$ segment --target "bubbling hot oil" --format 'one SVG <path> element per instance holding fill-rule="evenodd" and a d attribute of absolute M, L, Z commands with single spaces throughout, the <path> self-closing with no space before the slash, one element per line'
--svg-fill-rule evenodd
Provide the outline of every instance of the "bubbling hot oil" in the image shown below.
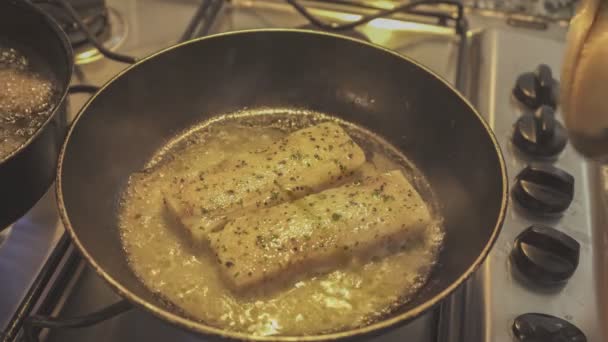
<path fill-rule="evenodd" d="M 53 102 L 57 94 L 54 83 L 45 73 L 38 72 L 39 66 L 33 67 L 29 58 L 14 48 L 6 47 L 0 42 L 0 159 L 6 156 L 28 140 L 42 125 L 47 119 L 53 108 Z"/>
<path fill-rule="evenodd" d="M 202 169 L 192 170 L 189 165 L 200 165 L 202 160 L 210 171 L 229 155 L 244 148 L 251 150 L 260 149 L 295 130 L 330 119 L 320 114 L 284 113 L 279 112 L 224 116 L 195 128 L 176 139 L 151 159 L 144 172 L 132 175 L 124 195 L 121 208 L 120 225 L 123 245 L 133 270 L 148 288 L 173 304 L 188 316 L 219 328 L 255 335 L 308 335 L 343 330 L 364 325 L 386 314 L 410 300 L 425 283 L 437 259 L 443 237 L 442 227 L 429 185 L 415 168 L 394 148 L 377 136 L 355 125 L 340 121 L 350 135 L 366 150 L 367 160 L 371 162 L 362 169 L 362 173 L 401 169 L 417 188 L 437 218 L 420 236 L 413 237 L 407 249 L 370 263 L 353 265 L 324 274 L 319 274 L 295 283 L 290 287 L 262 296 L 246 296 L 234 294 L 222 283 L 215 264 L 167 226 L 163 213 L 162 189 L 170 185 L 169 180 L 178 175 L 187 176 Z"/>

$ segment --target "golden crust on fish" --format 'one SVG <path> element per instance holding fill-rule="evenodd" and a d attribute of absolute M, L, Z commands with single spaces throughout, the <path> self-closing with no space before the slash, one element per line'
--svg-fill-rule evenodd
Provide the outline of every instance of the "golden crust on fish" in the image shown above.
<path fill-rule="evenodd" d="M 240 290 L 279 279 L 291 279 L 294 275 L 331 270 L 353 258 L 369 256 L 387 248 L 401 248 L 409 235 L 428 226 L 431 220 L 429 210 L 417 192 L 399 170 L 390 172 L 365 178 L 361 181 L 320 192 L 295 201 L 255 211 L 231 220 L 220 231 L 209 233 L 209 247 L 216 257 L 225 280 L 235 289 Z"/>
<path fill-rule="evenodd" d="M 365 162 L 365 156 L 363 151 L 337 123 L 327 122 L 296 131 L 261 150 L 239 153 L 222 162 L 220 171 L 200 172 L 197 176 L 181 178 L 172 189 L 164 189 L 164 198 L 169 214 L 180 222 L 195 240 L 204 240 L 207 233 L 222 227 L 227 220 L 249 210 L 268 207 L 307 195 L 345 178 Z"/>

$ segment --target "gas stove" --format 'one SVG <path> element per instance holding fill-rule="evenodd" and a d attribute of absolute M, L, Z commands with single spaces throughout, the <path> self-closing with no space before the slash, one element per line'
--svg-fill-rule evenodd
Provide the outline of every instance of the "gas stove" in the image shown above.
<path fill-rule="evenodd" d="M 465 342 L 508 341 L 582 341 L 579 330 L 591 341 L 608 341 L 608 331 L 600 324 L 606 320 L 608 301 L 600 289 L 608 286 L 608 256 L 604 252 L 608 246 L 608 234 L 600 229 L 606 220 L 604 193 L 608 192 L 607 171 L 582 159 L 568 144 L 560 123 L 557 88 L 568 15 L 571 1 L 462 1 L 467 6 L 460 17 L 451 4 L 429 4 L 412 13 L 399 12 L 389 17 L 378 18 L 340 33 L 387 47 L 419 61 L 456 86 L 474 105 L 490 124 L 504 153 L 512 195 L 506 220 L 501 233 L 489 257 L 475 275 L 450 298 L 433 310 L 405 326 L 378 337 L 374 341 L 461 341 Z M 120 299 L 78 255 L 59 221 L 52 187 L 35 207 L 0 238 L 0 271 L 5 276 L 0 284 L 0 337 L 7 341 L 20 340 L 32 316 L 77 317 L 101 310 Z M 295 27 L 320 29 L 282 0 L 179 0 L 92 0 L 73 3 L 73 8 L 86 19 L 91 33 L 108 49 L 124 55 L 140 58 L 186 39 L 209 34 L 245 29 L 276 27 Z M 205 341 L 162 321 L 139 309 L 132 309 L 116 316 L 102 310 L 97 316 L 74 320 L 88 326 L 78 329 L 28 329 L 44 341 Z M 102 85 L 129 65 L 106 57 L 79 35 L 77 28 L 73 36 L 76 55 L 76 69 L 72 85 Z M 371 13 L 396 6 L 392 2 L 318 1 L 299 0 L 300 4 L 325 22 L 354 22 Z M 90 95 L 81 93 L 94 87 L 75 87 L 69 103 L 71 119 Z M 560 11 L 549 12 L 549 2 L 559 6 Z M 95 26 L 102 16 L 104 21 L 102 28 Z"/>

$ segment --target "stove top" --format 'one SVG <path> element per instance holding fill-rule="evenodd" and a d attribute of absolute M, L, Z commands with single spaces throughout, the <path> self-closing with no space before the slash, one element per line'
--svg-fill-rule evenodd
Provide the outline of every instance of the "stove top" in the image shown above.
<path fill-rule="evenodd" d="M 605 208 L 599 167 L 586 163 L 569 145 L 556 157 L 533 157 L 546 149 L 536 146 L 532 137 L 555 143 L 554 135 L 540 135 L 538 127 L 557 127 L 553 118 L 560 115 L 550 110 L 534 115 L 536 104 L 551 104 L 546 93 L 556 89 L 555 84 L 537 88 L 539 76 L 532 73 L 541 63 L 547 65 L 558 80 L 565 30 L 561 22 L 535 18 L 531 21 L 519 17 L 514 21 L 508 16 L 486 16 L 486 9 L 477 2 L 465 11 L 468 28 L 464 41 L 453 24 L 425 16 L 399 13 L 389 18 L 378 18 L 345 33 L 389 48 L 419 61 L 459 88 L 486 118 L 495 133 L 503 151 L 514 196 L 501 234 L 489 257 L 472 279 L 440 306 L 406 326 L 374 339 L 380 341 L 414 340 L 419 341 L 511 341 L 536 324 L 552 324 L 541 317 L 519 316 L 526 313 L 541 313 L 553 315 L 579 327 L 590 342 L 608 340 L 608 331 L 600 331 L 608 303 L 599 289 L 607 283 L 608 261 L 601 252 L 608 242 L 601 239 Z M 70 244 L 55 211 L 54 188 L 30 212 L 12 226 L 0 248 L 0 273 L 12 275 L 0 284 L 0 337 L 8 341 L 18 340 L 23 320 L 31 314 L 73 317 L 99 310 L 121 299 L 86 264 Z M 229 2 L 193 0 L 106 0 L 108 29 L 115 34 L 113 39 L 100 41 L 109 49 L 121 54 L 140 58 L 190 37 L 243 29 L 278 27 L 309 27 L 310 23 L 282 0 L 233 0 Z M 92 326 L 79 329 L 48 329 L 40 331 L 40 341 L 205 341 L 172 326 L 139 309 L 132 310 Z M 76 48 L 76 70 L 72 84 L 101 85 L 129 65 L 106 58 L 90 45 L 84 44 Z M 378 2 L 359 4 L 349 1 L 299 1 L 316 16 L 328 22 L 353 22 L 387 4 Z M 72 119 L 89 96 L 81 93 L 70 95 L 70 114 Z M 433 5 L 423 10 L 453 15 L 452 6 Z M 568 271 L 576 268 L 565 284 L 548 286 L 535 284 L 539 277 L 549 283 L 568 278 Z M 565 209 L 564 214 L 538 215 L 541 211 Z M 566 238 L 554 238 L 560 231 L 577 241 L 570 246 Z M 550 166 L 556 167 L 573 176 L 573 191 L 570 179 Z M 521 233 L 534 224 L 542 227 Z M 519 317 L 517 329 L 513 331 L 513 323 Z M 578 268 L 573 260 L 578 253 Z M 533 166 L 521 175 L 527 165 Z M 511 253 L 518 246 L 519 254 Z M 520 139 L 513 140 L 516 131 Z M 192 21 L 193 16 L 204 19 Z"/>

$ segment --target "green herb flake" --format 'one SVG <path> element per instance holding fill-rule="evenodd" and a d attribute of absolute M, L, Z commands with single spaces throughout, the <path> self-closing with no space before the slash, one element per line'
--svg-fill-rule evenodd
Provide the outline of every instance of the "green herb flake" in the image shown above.
<path fill-rule="evenodd" d="M 270 200 L 274 201 L 279 199 L 279 193 L 275 191 L 271 192 L 271 195 Z"/>
<path fill-rule="evenodd" d="M 333 213 L 331 217 L 333 221 L 337 221 L 341 219 L 340 218 L 343 216 L 341 214 L 337 213 Z"/>
<path fill-rule="evenodd" d="M 395 198 L 393 196 L 389 195 L 382 195 L 382 198 L 384 202 L 386 202 L 390 200 L 394 200 Z"/>
<path fill-rule="evenodd" d="M 299 151 L 296 152 L 291 155 L 291 159 L 296 160 L 302 160 L 303 156 L 301 152 Z"/>

